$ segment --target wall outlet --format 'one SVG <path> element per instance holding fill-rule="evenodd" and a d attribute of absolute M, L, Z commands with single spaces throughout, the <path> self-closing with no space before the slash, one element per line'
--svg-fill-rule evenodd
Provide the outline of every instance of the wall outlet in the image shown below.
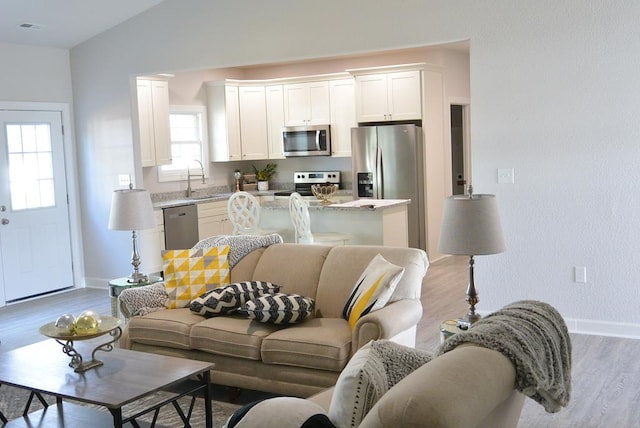
<path fill-rule="evenodd" d="M 118 175 L 119 186 L 129 186 L 129 185 L 131 182 L 131 178 L 129 174 L 122 174 Z"/>
<path fill-rule="evenodd" d="M 497 172 L 498 182 L 500 184 L 514 184 L 514 168 L 498 168 Z"/>
<path fill-rule="evenodd" d="M 586 283 L 587 281 L 587 274 L 586 267 L 580 267 L 576 266 L 578 267 L 574 267 L 574 281 L 578 283 Z"/>

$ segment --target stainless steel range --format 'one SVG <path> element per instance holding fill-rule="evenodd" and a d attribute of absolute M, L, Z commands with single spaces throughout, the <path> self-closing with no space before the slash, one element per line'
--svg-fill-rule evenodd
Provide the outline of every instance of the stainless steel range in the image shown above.
<path fill-rule="evenodd" d="M 273 193 L 275 197 L 289 197 L 293 192 L 297 192 L 304 197 L 314 197 L 310 187 L 314 184 L 318 184 L 329 183 L 336 184 L 340 187 L 340 171 L 299 171 L 294 173 L 294 189 L 290 191 L 281 191 Z"/>

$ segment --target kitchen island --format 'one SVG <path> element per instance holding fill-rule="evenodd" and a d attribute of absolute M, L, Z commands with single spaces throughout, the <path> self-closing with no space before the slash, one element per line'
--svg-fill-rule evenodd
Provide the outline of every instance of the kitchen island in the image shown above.
<path fill-rule="evenodd" d="M 378 245 L 402 247 L 408 247 L 408 231 L 407 206 L 411 203 L 411 199 L 400 199 L 396 200 L 386 199 L 360 199 L 335 204 L 323 205 L 317 200 L 308 200 L 312 232 L 338 232 L 347 234 L 351 236 L 348 245 Z M 293 226 L 289 213 L 289 203 L 288 199 L 265 202 L 261 203 L 261 228 L 279 230 L 285 242 L 294 242 Z"/>

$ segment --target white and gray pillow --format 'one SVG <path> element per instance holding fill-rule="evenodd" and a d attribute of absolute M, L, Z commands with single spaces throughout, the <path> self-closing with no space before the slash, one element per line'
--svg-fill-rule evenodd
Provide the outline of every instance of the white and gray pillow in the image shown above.
<path fill-rule="evenodd" d="M 328 414 L 333 424 L 340 428 L 349 428 L 359 426 L 362 420 L 370 410 L 382 396 L 397 383 L 416 369 L 432 359 L 431 353 L 404 346 L 388 340 L 370 341 L 357 351 L 343 370 L 338 379 L 332 397 Z"/>

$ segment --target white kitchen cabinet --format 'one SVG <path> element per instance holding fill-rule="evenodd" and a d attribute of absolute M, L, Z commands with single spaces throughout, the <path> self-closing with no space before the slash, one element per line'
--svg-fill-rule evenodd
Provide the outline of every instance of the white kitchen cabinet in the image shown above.
<path fill-rule="evenodd" d="M 357 122 L 376 122 L 385 121 L 418 120 L 422 119 L 422 111 L 421 82 L 419 70 L 360 75 L 356 75 L 356 112 Z"/>
<path fill-rule="evenodd" d="M 214 161 L 233 161 L 242 160 L 240 124 L 239 97 L 239 90 L 237 85 L 233 85 L 227 84 L 223 81 L 207 82 L 208 111 L 211 159 Z"/>
<path fill-rule="evenodd" d="M 269 159 L 266 98 L 264 86 L 239 86 L 239 110 L 240 132 L 240 143 L 242 160 Z"/>
<path fill-rule="evenodd" d="M 333 80 L 329 81 L 330 96 L 331 128 L 332 157 L 351 157 L 351 128 L 357 126 L 355 107 L 355 84 L 353 78 Z"/>
<path fill-rule="evenodd" d="M 232 235 L 233 227 L 227 215 L 227 200 L 222 200 L 203 203 L 197 205 L 198 221 L 199 239 L 201 240 L 212 236 L 223 235 Z"/>
<path fill-rule="evenodd" d="M 310 82 L 306 82 L 287 84 L 283 85 L 284 97 L 284 113 L 286 126 L 304 126 L 330 123 L 330 105 L 329 86 L 328 81 L 314 81 Z"/>
<path fill-rule="evenodd" d="M 146 274 L 157 274 L 163 270 L 162 252 L 165 248 L 164 219 L 162 209 L 157 209 L 153 211 L 156 224 L 156 228 L 143 230 L 138 232 L 139 236 L 139 253 L 141 261 L 141 270 Z"/>
<path fill-rule="evenodd" d="M 171 164 L 171 151 L 169 117 L 169 97 L 168 82 L 160 80 L 137 79 L 137 92 L 140 147 L 142 167 Z"/>
<path fill-rule="evenodd" d="M 265 87 L 267 122 L 267 141 L 269 153 L 269 159 L 284 159 L 283 137 L 282 130 L 285 122 L 284 117 L 284 106 L 283 85 L 269 85 Z"/>

